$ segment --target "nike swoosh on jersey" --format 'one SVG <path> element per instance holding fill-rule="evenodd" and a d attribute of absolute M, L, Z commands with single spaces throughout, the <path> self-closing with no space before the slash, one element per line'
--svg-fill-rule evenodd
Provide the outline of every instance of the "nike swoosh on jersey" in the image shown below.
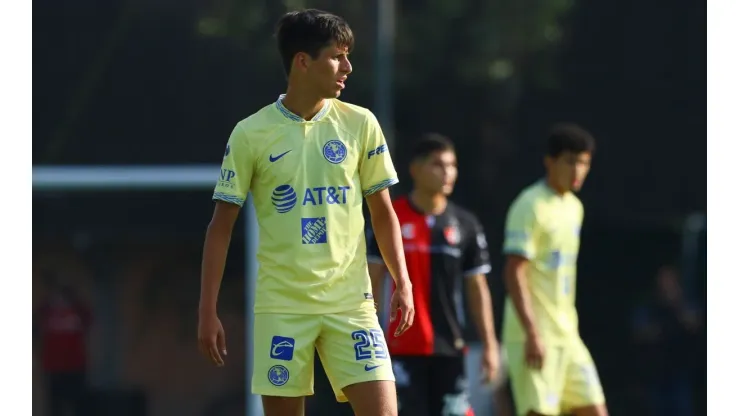
<path fill-rule="evenodd" d="M 378 365 L 370 366 L 367 364 L 365 364 L 365 371 L 371 371 L 381 366 L 383 364 Z"/>
<path fill-rule="evenodd" d="M 272 154 L 270 154 L 269 159 L 270 162 L 274 162 L 278 160 L 284 156 L 291 151 L 293 149 L 289 150 L 276 156 L 272 156 Z"/>

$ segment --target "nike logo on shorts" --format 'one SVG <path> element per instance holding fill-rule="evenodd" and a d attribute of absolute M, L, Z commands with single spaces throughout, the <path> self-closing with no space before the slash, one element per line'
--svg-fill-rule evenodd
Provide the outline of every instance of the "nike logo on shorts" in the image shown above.
<path fill-rule="evenodd" d="M 292 149 L 273 157 L 270 153 L 269 160 L 270 162 L 274 162 L 278 160 L 291 151 Z"/>
<path fill-rule="evenodd" d="M 371 371 L 381 366 L 383 364 L 371 366 L 369 364 L 365 364 L 365 371 Z"/>

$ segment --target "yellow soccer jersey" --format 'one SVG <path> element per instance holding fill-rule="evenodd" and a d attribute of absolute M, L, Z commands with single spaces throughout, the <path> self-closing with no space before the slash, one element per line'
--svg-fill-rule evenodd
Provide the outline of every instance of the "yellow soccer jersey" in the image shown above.
<path fill-rule="evenodd" d="M 503 251 L 505 255 L 520 255 L 529 260 L 527 271 L 527 283 L 530 293 L 535 322 L 538 332 L 544 341 L 552 343 L 569 340 L 574 336 L 578 336 L 578 318 L 575 306 L 576 265 L 580 241 L 580 231 L 583 218 L 583 207 L 579 199 L 570 192 L 562 196 L 555 193 L 543 180 L 527 188 L 518 196 L 509 209 L 506 222 L 504 247 Z M 507 297 L 505 304 L 505 315 L 503 329 L 503 338 L 505 342 L 525 341 L 525 334 L 511 299 Z"/>
<path fill-rule="evenodd" d="M 317 314 L 334 313 L 366 307 L 374 308 L 371 286 L 367 269 L 362 205 L 364 197 L 399 182 L 379 124 L 370 110 L 334 99 L 325 101 L 323 109 L 308 122 L 282 106 L 282 95 L 276 103 L 267 106 L 236 125 L 229 139 L 213 199 L 242 206 L 248 192 L 252 192 L 259 227 L 258 272 L 255 313 L 284 313 Z"/>

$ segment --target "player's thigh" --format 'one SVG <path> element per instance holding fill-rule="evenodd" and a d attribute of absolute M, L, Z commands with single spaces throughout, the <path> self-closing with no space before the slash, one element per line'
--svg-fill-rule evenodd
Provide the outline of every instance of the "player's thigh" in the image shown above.
<path fill-rule="evenodd" d="M 388 380 L 376 380 L 374 381 L 365 381 L 349 385 L 343 388 L 343 394 L 348 400 L 354 412 L 355 416 L 398 416 L 395 382 Z"/>
<path fill-rule="evenodd" d="M 349 398 L 342 392 L 346 387 L 354 384 L 375 381 L 395 381 L 392 368 L 383 333 L 375 313 L 374 309 L 360 309 L 342 313 L 325 315 L 321 331 L 316 345 L 320 358 L 338 401 L 345 401 Z M 393 392 L 393 401 L 395 407 L 395 386 Z"/>
<path fill-rule="evenodd" d="M 281 397 L 299 397 L 313 394 L 313 370 L 315 342 L 321 328 L 321 315 L 273 314 L 256 314 L 254 323 L 252 390 L 253 394 Z M 272 402 L 284 403 L 285 401 L 276 401 Z"/>
<path fill-rule="evenodd" d="M 263 395 L 262 398 L 263 410 L 264 416 L 305 416 L 305 397 L 290 397 L 268 396 Z"/>
<path fill-rule="evenodd" d="M 428 357 L 428 363 L 430 370 L 429 382 L 430 384 L 430 392 L 429 399 L 430 415 L 435 416 L 468 416 L 472 414 L 472 409 L 470 404 L 468 391 L 470 386 L 466 377 L 464 356 L 459 357 Z"/>
<path fill-rule="evenodd" d="M 430 395 L 429 385 L 431 381 L 427 357 L 413 356 L 395 356 L 392 360 L 392 366 L 394 375 L 396 379 L 397 399 L 398 412 L 400 416 L 410 416 L 429 415 L 429 410 L 428 404 Z"/>
<path fill-rule="evenodd" d="M 591 355 L 582 340 L 578 340 L 569 347 L 566 372 L 566 382 L 563 391 L 563 408 L 578 416 L 606 416 L 605 398 L 596 367 Z"/>
<path fill-rule="evenodd" d="M 524 343 L 506 343 L 504 347 L 507 355 L 509 370 L 509 378 L 516 411 L 516 415 L 538 414 L 543 415 L 559 415 L 561 406 L 561 395 L 565 380 L 565 369 L 563 365 L 564 348 L 559 346 L 549 346 L 545 348 L 545 354 L 542 368 L 538 370 L 530 368 L 526 363 Z"/>

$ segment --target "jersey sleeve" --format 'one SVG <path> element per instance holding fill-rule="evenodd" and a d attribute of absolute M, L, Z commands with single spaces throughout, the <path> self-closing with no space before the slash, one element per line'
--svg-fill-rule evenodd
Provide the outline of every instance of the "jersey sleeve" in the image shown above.
<path fill-rule="evenodd" d="M 398 183 L 397 175 L 381 128 L 376 118 L 372 113 L 368 111 L 367 118 L 361 139 L 363 152 L 360 158 L 359 169 L 360 179 L 363 195 L 367 196 Z"/>
<path fill-rule="evenodd" d="M 518 255 L 530 260 L 534 259 L 536 252 L 535 237 L 536 223 L 534 207 L 530 200 L 525 198 L 519 198 L 510 206 L 507 216 L 505 228 L 505 235 L 503 249 L 503 255 Z"/>
<path fill-rule="evenodd" d="M 374 234 L 372 227 L 369 227 L 366 234 L 367 236 L 367 259 L 368 263 L 379 264 L 384 264 L 384 261 Z"/>
<path fill-rule="evenodd" d="M 475 217 L 472 222 L 470 231 L 468 231 L 469 239 L 465 246 L 463 254 L 463 273 L 465 277 L 481 274 L 486 274 L 490 272 L 492 268 L 490 262 L 490 256 L 488 250 L 487 240 L 482 225 Z"/>
<path fill-rule="evenodd" d="M 253 171 L 253 158 L 246 139 L 246 135 L 244 129 L 241 125 L 237 124 L 232 132 L 227 145 L 221 167 L 220 174 L 213 196 L 213 201 L 221 201 L 242 206 L 246 198 L 250 187 Z"/>

